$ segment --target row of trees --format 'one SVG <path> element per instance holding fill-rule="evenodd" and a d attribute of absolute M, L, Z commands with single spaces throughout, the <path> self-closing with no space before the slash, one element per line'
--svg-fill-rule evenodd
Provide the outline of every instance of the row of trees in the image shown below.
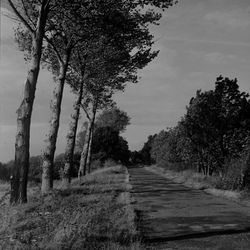
<path fill-rule="evenodd" d="M 248 186 L 250 165 L 249 166 L 250 138 L 250 103 L 249 94 L 239 90 L 239 86 L 236 79 L 232 80 L 221 76 L 216 79 L 214 90 L 204 91 L 198 90 L 195 97 L 190 100 L 186 113 L 177 126 L 150 137 L 140 152 L 144 163 L 150 163 L 154 162 L 162 166 L 178 170 L 189 169 L 191 168 L 208 175 L 218 174 L 223 180 L 227 180 L 230 188 L 238 188 Z"/>
<path fill-rule="evenodd" d="M 54 96 L 51 102 L 51 114 L 50 127 L 42 157 L 42 193 L 47 194 L 53 187 L 53 178 L 54 160 L 64 87 L 65 83 L 70 85 L 77 96 L 67 137 L 67 142 L 63 181 L 66 186 L 70 183 L 70 170 L 72 166 L 73 156 L 80 109 L 84 111 L 88 120 L 88 125 L 85 137 L 85 143 L 81 155 L 79 173 L 79 179 L 84 174 L 91 146 L 97 112 L 112 104 L 112 95 L 117 91 L 123 91 L 127 82 L 137 82 L 137 70 L 141 69 L 157 56 L 158 51 L 152 51 L 153 37 L 149 31 L 149 24 L 157 24 L 161 17 L 159 10 L 164 10 L 176 2 L 172 0 L 109 0 L 105 1 L 99 0 L 18 0 L 7 0 L 15 16 L 20 23 L 16 31 L 16 39 L 20 48 L 25 52 L 26 58 L 30 64 L 30 68 L 25 85 L 23 100 L 17 111 L 17 130 L 15 148 L 15 160 L 11 180 L 11 204 L 27 202 L 27 186 L 29 167 L 30 127 L 37 82 L 41 63 L 51 71 L 54 76 L 55 82 Z"/>
<path fill-rule="evenodd" d="M 127 125 L 129 125 L 130 119 L 126 113 L 115 106 L 108 109 L 106 109 L 98 115 L 93 129 L 92 144 L 89 152 L 86 166 L 84 169 L 85 174 L 96 168 L 104 167 L 106 163 L 128 165 L 130 162 L 130 153 L 127 141 L 120 134 L 125 131 Z M 71 177 L 77 177 L 78 175 L 82 150 L 85 144 L 87 128 L 88 128 L 88 123 L 84 121 L 81 131 L 77 134 L 76 143 L 73 155 L 72 164 L 69 175 Z M 30 157 L 29 163 L 30 165 L 29 176 L 29 180 L 36 183 L 40 183 L 42 178 L 42 170 L 41 165 L 43 160 L 41 155 Z M 59 179 L 63 177 L 65 168 L 65 164 L 67 164 L 67 155 L 63 153 L 56 156 L 54 162 L 53 175 L 53 179 Z M 14 162 L 13 160 L 5 164 L 0 163 L 0 179 L 4 181 L 8 181 L 11 174 L 11 170 L 14 166 Z"/>

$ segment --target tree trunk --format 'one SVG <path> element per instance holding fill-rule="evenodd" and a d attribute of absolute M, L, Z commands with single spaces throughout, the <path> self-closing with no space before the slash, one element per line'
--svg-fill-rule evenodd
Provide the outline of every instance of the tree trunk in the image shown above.
<path fill-rule="evenodd" d="M 24 90 L 24 96 L 20 106 L 17 111 L 17 129 L 15 145 L 15 161 L 11 176 L 11 190 L 10 203 L 12 204 L 23 203 L 27 202 L 27 188 L 29 165 L 30 130 L 31 119 L 36 88 L 37 81 L 40 69 L 40 63 L 42 51 L 42 46 L 48 12 L 48 8 L 47 1 L 43 1 L 41 9 L 39 15 L 35 32 L 31 35 L 33 36 L 32 49 L 31 69 L 29 70 Z"/>
<path fill-rule="evenodd" d="M 70 128 L 67 137 L 67 143 L 65 153 L 65 162 L 62 179 L 62 186 L 66 188 L 69 186 L 71 179 L 71 172 L 73 165 L 73 160 L 75 144 L 76 139 L 77 129 L 80 112 L 80 107 L 82 99 L 83 91 L 83 84 L 81 84 L 77 100 L 74 106 L 74 112 L 72 115 L 72 120 L 70 124 Z"/>
<path fill-rule="evenodd" d="M 92 115 L 92 116 L 89 122 L 89 124 L 86 133 L 85 137 L 85 141 L 83 149 L 81 155 L 80 165 L 78 173 L 78 177 L 80 184 L 81 182 L 81 177 L 86 175 L 87 167 L 87 162 L 89 150 L 90 143 L 91 139 L 91 135 L 94 125 L 96 112 L 96 108 L 94 107 L 93 106 Z"/>
<path fill-rule="evenodd" d="M 54 95 L 53 99 L 51 103 L 51 108 L 52 114 L 51 112 L 50 128 L 47 140 L 46 141 L 47 144 L 43 153 L 42 174 L 42 185 L 41 190 L 43 194 L 48 193 L 53 187 L 53 174 L 54 156 L 56 148 L 56 144 L 59 127 L 61 109 L 61 105 L 63 94 L 64 87 L 68 66 L 70 55 L 70 50 L 64 56 L 63 62 L 60 62 L 60 71 L 59 76 L 56 87 L 54 91 Z"/>
<path fill-rule="evenodd" d="M 87 129 L 85 136 L 84 144 L 81 154 L 80 164 L 78 172 L 78 177 L 80 184 L 81 182 L 81 178 L 86 175 L 86 167 L 85 160 L 87 156 L 88 152 L 89 141 L 91 132 L 91 121 L 89 121 Z"/>
<path fill-rule="evenodd" d="M 89 175 L 91 171 L 91 163 L 92 151 L 92 147 L 93 133 L 93 129 L 91 130 L 90 141 L 88 151 L 86 166 L 88 170 Z"/>

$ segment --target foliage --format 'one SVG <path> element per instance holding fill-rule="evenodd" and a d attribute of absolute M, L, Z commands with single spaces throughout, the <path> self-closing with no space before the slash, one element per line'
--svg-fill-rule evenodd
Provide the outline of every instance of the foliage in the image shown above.
<path fill-rule="evenodd" d="M 142 154 L 141 156 L 140 152 L 136 151 L 132 151 L 130 154 L 130 163 L 133 165 L 138 165 L 143 164 Z"/>
<path fill-rule="evenodd" d="M 107 159 L 104 164 L 104 168 L 113 167 L 117 165 L 117 164 L 114 160 L 110 159 Z"/>
<path fill-rule="evenodd" d="M 113 130 L 120 132 L 124 132 L 126 128 L 130 123 L 130 119 L 126 112 L 122 111 L 118 108 L 116 107 L 112 107 L 114 108 L 104 110 L 101 114 L 97 117 L 95 126 L 98 127 L 112 127 Z"/>
<path fill-rule="evenodd" d="M 124 164 L 128 164 L 129 160 L 130 153 L 129 151 L 127 142 L 121 137 L 117 131 L 110 127 L 100 127 L 95 130 L 93 137 L 93 144 L 92 151 L 95 156 L 93 158 L 97 159 L 97 158 L 103 163 L 108 159 L 112 159 L 115 161 L 120 162 Z"/>
<path fill-rule="evenodd" d="M 249 185 L 250 181 L 249 174 L 250 165 L 248 160 L 249 158 L 250 123 L 250 102 L 248 94 L 239 90 L 237 79 L 230 80 L 229 78 L 224 78 L 221 76 L 216 79 L 214 90 L 204 91 L 198 90 L 195 97 L 190 100 L 186 113 L 176 127 L 162 131 L 152 138 L 151 156 L 159 166 L 163 166 L 170 169 L 173 168 L 177 170 L 194 169 L 207 175 L 216 174 L 222 176 L 222 181 L 221 186 L 228 189 L 243 188 Z"/>
<path fill-rule="evenodd" d="M 12 162 L 10 162 L 6 164 L 0 162 L 0 179 L 3 181 L 8 181 L 10 180 L 11 170 L 11 165 L 13 164 L 13 160 Z"/>
<path fill-rule="evenodd" d="M 151 135 L 149 136 L 147 142 L 145 143 L 144 144 L 143 148 L 141 149 L 139 153 L 142 156 L 140 156 L 143 162 L 143 164 L 148 165 L 154 164 L 155 162 L 155 161 L 151 156 L 151 152 L 153 145 L 154 140 L 157 135 L 156 134 L 152 136 Z"/>

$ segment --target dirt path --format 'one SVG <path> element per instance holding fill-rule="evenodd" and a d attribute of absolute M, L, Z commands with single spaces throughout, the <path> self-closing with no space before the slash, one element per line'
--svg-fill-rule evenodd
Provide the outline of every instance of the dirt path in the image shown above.
<path fill-rule="evenodd" d="M 203 191 L 191 189 L 179 184 L 177 184 L 165 178 L 141 168 L 131 168 L 129 171 L 132 188 L 131 193 L 134 200 L 134 205 L 139 217 L 139 229 L 145 241 L 151 242 L 158 242 L 172 240 L 181 240 L 185 239 L 205 237 L 213 235 L 227 234 L 231 234 L 250 231 L 250 208 L 239 205 L 234 202 L 207 194 Z"/>

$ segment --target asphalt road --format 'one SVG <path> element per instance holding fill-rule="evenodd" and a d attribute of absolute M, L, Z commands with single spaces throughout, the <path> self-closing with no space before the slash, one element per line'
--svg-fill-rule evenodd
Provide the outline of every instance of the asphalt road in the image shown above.
<path fill-rule="evenodd" d="M 142 168 L 129 168 L 130 182 L 132 186 L 131 195 L 134 200 L 134 204 L 138 217 L 138 225 L 140 233 L 145 241 L 154 242 L 159 242 L 169 240 L 185 239 L 212 236 L 210 235 L 231 234 L 250 231 L 250 208 L 243 206 L 231 201 L 208 194 L 200 190 L 195 190 L 173 182 L 152 172 L 149 172 Z"/>

